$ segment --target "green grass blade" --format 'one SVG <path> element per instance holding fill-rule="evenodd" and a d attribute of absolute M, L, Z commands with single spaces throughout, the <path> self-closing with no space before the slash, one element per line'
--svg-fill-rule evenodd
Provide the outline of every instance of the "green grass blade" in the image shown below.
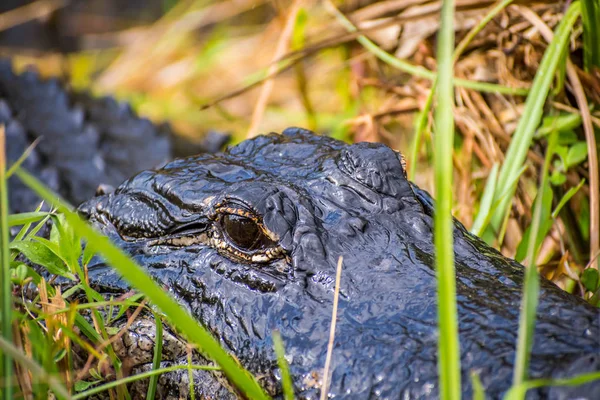
<path fill-rule="evenodd" d="M 132 260 L 119 248 L 112 244 L 108 238 L 99 233 L 85 222 L 74 212 L 70 210 L 58 196 L 54 194 L 35 178 L 23 170 L 19 168 L 16 173 L 22 181 L 44 199 L 63 213 L 77 234 L 89 242 L 94 243 L 94 247 L 102 257 L 126 279 L 132 286 L 145 294 L 148 299 L 161 309 L 173 325 L 178 327 L 190 342 L 197 344 L 203 353 L 208 357 L 214 360 L 222 367 L 223 371 L 230 380 L 246 397 L 254 399 L 267 399 L 268 397 L 254 378 L 245 370 L 220 346 L 218 341 L 166 292 L 136 263 Z"/>
<path fill-rule="evenodd" d="M 582 179 L 576 187 L 572 187 L 562 198 L 552 213 L 552 218 L 557 218 L 560 212 L 566 203 L 582 188 L 585 182 L 585 179 Z"/>
<path fill-rule="evenodd" d="M 581 7 L 583 30 L 584 67 L 587 72 L 590 72 L 593 67 L 600 68 L 600 4 L 598 4 L 598 0 L 581 0 Z"/>
<path fill-rule="evenodd" d="M 414 181 L 416 170 L 416 165 L 422 139 L 428 118 L 429 112 L 431 108 L 437 82 L 437 78 L 433 80 L 431 89 L 426 99 L 423 109 L 418 114 L 415 120 L 415 132 L 411 148 L 409 180 Z M 505 8 L 515 0 L 501 0 L 481 19 L 477 25 L 473 27 L 461 41 L 455 49 L 453 53 L 453 63 L 457 60 L 472 40 L 489 22 Z"/>
<path fill-rule="evenodd" d="M 515 400 L 522 399 L 528 390 L 543 387 L 569 386 L 568 387 L 578 386 L 598 380 L 600 380 L 600 371 L 581 374 L 571 378 L 551 379 L 539 379 L 526 381 L 516 386 L 511 387 L 509 391 L 505 395 L 504 400 Z"/>
<path fill-rule="evenodd" d="M 509 5 L 515 0 L 500 0 L 488 11 L 477 25 L 472 28 L 456 47 L 454 54 L 454 60 L 455 62 L 458 58 L 464 51 L 468 45 L 481 30 L 495 17 Z"/>
<path fill-rule="evenodd" d="M 91 396 L 108 390 L 113 388 L 140 380 L 170 372 L 187 369 L 198 370 L 221 370 L 217 367 L 211 366 L 200 366 L 177 365 L 155 370 L 152 370 L 141 373 L 118 380 L 84 391 L 72 396 L 72 400 L 81 400 L 86 399 Z"/>
<path fill-rule="evenodd" d="M 492 205 L 496 187 L 499 167 L 499 163 L 494 163 L 487 180 L 484 192 L 480 203 L 480 207 L 470 232 L 479 237 L 486 225 L 486 221 L 490 219 L 490 214 L 492 211 Z"/>
<path fill-rule="evenodd" d="M 51 216 L 49 215 L 38 222 L 35 226 L 31 227 L 32 224 L 27 224 L 23 226 L 19 232 L 15 237 L 14 240 L 18 241 L 21 240 L 32 240 L 42 228 L 47 223 Z M 42 208 L 43 203 L 40 203 L 37 210 L 38 211 Z"/>
<path fill-rule="evenodd" d="M 292 380 L 289 369 L 289 366 L 285 357 L 285 352 L 283 342 L 279 333 L 276 330 L 273 334 L 273 340 L 275 352 L 277 356 L 278 364 L 281 373 L 282 381 L 282 385 L 284 397 L 285 400 L 294 400 L 294 389 Z"/>
<path fill-rule="evenodd" d="M 418 114 L 415 121 L 415 131 L 411 148 L 409 180 L 414 181 L 417 165 L 418 154 L 420 149 L 423 136 L 427 123 L 430 110 L 432 106 L 437 80 L 432 82 L 433 83 L 423 108 Z"/>
<path fill-rule="evenodd" d="M 28 147 L 21 155 L 17 160 L 17 161 L 12 164 L 6 173 L 6 177 L 8 178 L 12 176 L 16 169 L 20 167 L 21 165 L 28 157 L 35 148 L 41 139 L 41 137 L 38 137 Z"/>
<path fill-rule="evenodd" d="M 162 349 L 163 325 L 162 321 L 160 317 L 157 313 L 154 313 L 154 319 L 156 322 L 156 332 L 154 353 L 153 357 L 152 370 L 159 370 L 162 357 Z M 155 398 L 159 375 L 154 375 L 150 378 L 146 399 L 153 399 Z"/>
<path fill-rule="evenodd" d="M 539 276 L 536 265 L 537 251 L 537 238 L 540 230 L 543 208 L 543 199 L 542 192 L 547 185 L 548 173 L 557 140 L 558 134 L 555 130 L 550 137 L 542 173 L 542 177 L 534 208 L 527 252 L 528 267 L 526 267 L 523 288 L 517 346 L 515 365 L 513 372 L 513 385 L 518 385 L 527 380 L 531 347 L 532 347 L 538 301 L 539 283 Z"/>
<path fill-rule="evenodd" d="M 6 342 L 12 343 L 12 286 L 9 251 L 8 201 L 5 150 L 5 133 L 4 126 L 0 125 L 0 245 L 1 257 L 0 264 L 2 280 L 0 290 L 2 291 L 1 300 L 2 336 Z M 12 383 L 13 373 L 12 360 L 8 352 L 2 351 L 2 371 L 4 384 L 3 393 L 5 399 L 12 399 Z"/>
<path fill-rule="evenodd" d="M 486 186 L 484 190 L 483 198 L 490 196 L 496 199 L 492 204 L 489 213 L 483 220 L 482 227 L 479 228 L 479 232 L 482 236 L 483 240 L 492 245 L 494 237 L 488 234 L 491 232 L 485 230 L 489 224 L 491 219 L 493 216 L 495 211 L 504 198 L 509 196 L 513 192 L 515 191 L 521 176 L 527 169 L 527 165 L 524 165 L 513 178 L 506 189 L 502 192 L 497 192 L 497 181 L 493 189 Z M 509 216 L 509 210 L 507 210 L 502 220 L 502 225 L 498 237 L 498 245 L 501 246 Z M 493 193 L 486 192 L 489 191 L 493 191 Z"/>
<path fill-rule="evenodd" d="M 471 372 L 471 380 L 473 391 L 473 400 L 484 400 L 486 399 L 485 395 L 485 391 L 481 381 L 478 373 L 474 372 Z"/>
<path fill-rule="evenodd" d="M 94 342 L 102 342 L 102 339 L 91 324 L 80 314 L 75 314 L 75 324 L 85 336 Z"/>
<path fill-rule="evenodd" d="M 526 101 L 524 110 L 506 154 L 505 160 L 500 171 L 496 193 L 503 192 L 509 188 L 509 183 L 523 166 L 536 129 L 542 120 L 543 109 L 554 75 L 560 61 L 562 53 L 568 44 L 572 28 L 580 14 L 581 8 L 579 1 L 575 1 L 571 4 L 557 28 L 553 39 L 545 52 L 533 82 L 531 90 Z M 514 193 L 512 188 L 507 196 L 501 201 L 492 218 L 490 228 L 498 233 Z"/>
<path fill-rule="evenodd" d="M 540 138 L 548 135 L 554 131 L 558 131 L 561 132 L 576 129 L 581 126 L 582 122 L 582 118 L 580 114 L 576 113 L 569 113 L 567 114 L 560 114 L 544 118 L 542 125 L 535 134 L 535 138 Z"/>
<path fill-rule="evenodd" d="M 431 108 L 437 82 L 437 78 L 433 80 L 431 89 L 426 99 L 423 109 L 418 114 L 415 120 L 415 132 L 411 148 L 409 180 L 414 181 L 416 170 L 416 165 L 419 151 L 428 118 L 429 112 Z M 461 41 L 455 49 L 453 53 L 453 63 L 457 60 L 472 40 L 489 22 L 505 8 L 515 0 L 501 0 L 481 19 L 477 25 L 473 27 Z"/>
<path fill-rule="evenodd" d="M 189 386 L 189 399 L 191 400 L 195 400 L 195 385 L 193 377 L 193 359 L 192 361 L 193 349 L 190 347 L 188 347 L 187 362 L 188 378 Z"/>
<path fill-rule="evenodd" d="M 25 236 L 30 230 L 32 223 L 27 223 L 22 226 L 20 230 L 17 234 L 13 239 L 14 240 L 22 240 Z M 39 220 L 38 225 L 45 223 L 50 217 L 51 216 L 47 216 L 40 221 Z M 43 202 L 38 205 L 38 206 L 35 211 L 35 212 L 39 212 L 40 211 L 42 206 L 43 206 Z"/>
<path fill-rule="evenodd" d="M 30 224 L 39 221 L 52 214 L 48 212 L 25 212 L 27 213 L 12 214 L 7 216 L 8 225 L 9 227 Z"/>
<path fill-rule="evenodd" d="M 452 220 L 453 158 L 454 130 L 453 107 L 454 102 L 453 69 L 454 30 L 453 23 L 454 0 L 447 0 L 443 2 L 441 13 L 441 24 L 437 35 L 438 45 L 437 53 L 438 65 L 438 74 L 436 98 L 434 148 L 436 201 L 434 221 L 434 239 L 436 252 L 437 298 L 439 335 L 438 342 L 438 366 L 440 393 L 440 398 L 444 400 L 455 400 L 461 397 L 461 377 L 456 298 L 453 238 L 454 225 Z"/>

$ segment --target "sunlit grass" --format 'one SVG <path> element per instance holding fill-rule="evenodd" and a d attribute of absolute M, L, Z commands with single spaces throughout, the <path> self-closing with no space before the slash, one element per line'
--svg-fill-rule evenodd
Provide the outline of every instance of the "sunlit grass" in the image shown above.
<path fill-rule="evenodd" d="M 543 196 L 547 183 L 549 166 L 553 156 L 558 134 L 555 131 L 550 137 L 539 189 L 535 204 L 527 252 L 528 265 L 525 270 L 522 293 L 520 319 L 515 364 L 513 374 L 513 385 L 518 385 L 524 382 L 528 377 L 530 353 L 532 348 L 538 302 L 539 284 L 539 276 L 536 265 L 536 260 L 539 249 L 538 242 L 538 235 L 540 231 L 540 226 L 542 222 Z"/>
<path fill-rule="evenodd" d="M 454 96 L 453 77 L 454 19 L 454 1 L 444 0 L 441 13 L 441 25 L 437 35 L 438 44 L 437 53 L 438 71 L 435 98 L 434 143 L 435 193 L 436 199 L 434 221 L 434 235 L 437 283 L 437 302 L 439 335 L 438 342 L 438 366 L 440 398 L 445 400 L 460 399 L 461 393 L 460 346 L 458 332 L 458 324 L 454 259 L 454 244 L 453 237 L 454 225 L 452 217 L 453 189 L 453 166 L 452 157 L 454 145 L 454 120 L 453 116 Z"/>
<path fill-rule="evenodd" d="M 559 387 L 564 386 L 568 387 L 579 386 L 593 381 L 600 380 L 600 371 L 587 373 L 571 378 L 563 379 L 538 379 L 526 381 L 518 385 L 511 387 L 504 397 L 505 400 L 519 400 L 524 399 L 528 390 L 544 387 Z"/>
<path fill-rule="evenodd" d="M 82 400 L 88 398 L 93 395 L 103 392 L 121 385 L 134 382 L 139 380 L 156 377 L 162 374 L 179 370 L 184 370 L 188 369 L 195 370 L 213 370 L 218 371 L 219 367 L 207 366 L 183 365 L 175 365 L 169 367 L 153 369 L 149 371 L 142 372 L 135 375 L 124 378 L 117 381 L 107 383 L 79 393 L 70 398 L 74 400 Z"/>
<path fill-rule="evenodd" d="M 600 68 L 600 33 L 599 29 L 600 23 L 600 5 L 597 0 L 581 0 L 581 10 L 583 26 L 583 38 L 584 44 L 583 48 L 584 52 L 584 68 L 589 72 L 593 67 Z"/>
<path fill-rule="evenodd" d="M 294 390 L 292 378 L 289 370 L 289 366 L 285 357 L 285 348 L 279 332 L 273 332 L 273 340 L 275 352 L 277 356 L 278 365 L 281 373 L 281 377 L 283 393 L 283 398 L 286 400 L 292 400 L 295 398 L 294 394 Z"/>
<path fill-rule="evenodd" d="M 521 117 L 506 154 L 504 162 L 500 170 L 493 200 L 499 203 L 492 215 L 488 229 L 483 231 L 483 238 L 490 243 L 501 233 L 503 223 L 506 219 L 508 210 L 516 188 L 512 183 L 516 180 L 527 156 L 527 152 L 531 145 L 534 134 L 542 119 L 546 99 L 561 57 L 568 45 L 573 26 L 580 14 L 580 4 L 578 0 L 571 4 L 556 30 L 553 41 L 549 45 L 545 52 L 534 80 Z"/>
<path fill-rule="evenodd" d="M 430 110 L 432 106 L 435 89 L 437 85 L 437 78 L 432 83 L 432 87 L 428 95 L 424 105 L 415 118 L 415 123 L 414 136 L 412 142 L 410 154 L 411 154 L 409 159 L 413 167 L 409 169 L 409 179 L 413 182 L 416 172 L 416 166 L 419 152 L 427 124 Z M 510 4 L 514 0 L 503 0 L 490 9 L 490 10 L 468 33 L 455 48 L 453 52 L 453 63 L 457 60 L 478 33 L 495 17 Z"/>
<path fill-rule="evenodd" d="M 157 313 L 154 313 L 154 318 L 156 325 L 156 335 L 154 339 L 155 345 L 152 366 L 152 370 L 154 371 L 159 369 L 162 356 L 162 351 L 163 345 L 162 341 L 163 335 L 163 323 L 160 317 Z M 147 394 L 147 399 L 153 399 L 155 398 L 158 382 L 159 375 L 153 375 L 150 377 L 149 384 Z"/>
<path fill-rule="evenodd" d="M 8 200 L 6 170 L 5 145 L 5 129 L 3 125 L 0 125 L 0 248 L 1 254 L 0 265 L 2 280 L 0 290 L 2 291 L 1 300 L 2 336 L 7 343 L 12 343 L 12 291 L 11 272 L 9 260 L 9 232 L 8 209 Z M 6 350 L 1 353 L 2 357 L 1 370 L 4 384 L 3 393 L 4 398 L 8 399 L 12 398 L 12 387 L 13 375 L 12 358 Z"/>

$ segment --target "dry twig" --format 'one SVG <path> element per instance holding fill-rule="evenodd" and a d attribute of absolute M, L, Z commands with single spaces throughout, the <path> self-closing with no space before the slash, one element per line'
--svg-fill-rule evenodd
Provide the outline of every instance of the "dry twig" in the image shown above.
<path fill-rule="evenodd" d="M 269 67 L 267 74 L 271 75 L 276 72 L 278 67 L 275 61 L 281 58 L 286 52 L 296 19 L 301 4 L 301 0 L 295 0 L 290 7 L 288 15 L 273 57 L 273 61 Z M 252 115 L 251 123 L 247 133 L 247 138 L 252 138 L 258 134 L 258 127 L 261 121 L 271 92 L 275 81 L 271 78 L 264 81 Z"/>
<path fill-rule="evenodd" d="M 69 0 L 40 0 L 26 5 L 0 14 L 0 32 L 22 24 L 32 20 L 45 18 L 59 9 L 69 5 Z"/>

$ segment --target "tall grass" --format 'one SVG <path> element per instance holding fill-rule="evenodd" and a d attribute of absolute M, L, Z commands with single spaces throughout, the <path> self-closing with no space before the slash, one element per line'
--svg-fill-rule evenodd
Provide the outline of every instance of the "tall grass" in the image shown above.
<path fill-rule="evenodd" d="M 600 3 L 596 0 L 581 0 L 581 10 L 583 26 L 583 38 L 584 44 L 583 48 L 584 52 L 584 69 L 589 72 L 593 67 L 600 68 Z"/>
<path fill-rule="evenodd" d="M 437 84 L 437 78 L 432 82 L 432 87 L 428 95 L 422 110 L 416 115 L 415 122 L 414 137 L 412 141 L 411 149 L 410 153 L 411 155 L 409 159 L 412 167 L 409 171 L 409 179 L 413 182 L 416 172 L 416 165 L 421 144 L 427 123 L 430 110 L 433 102 L 433 98 Z M 468 33 L 455 48 L 453 54 L 453 62 L 456 62 L 460 56 L 475 37 L 489 22 L 510 4 L 515 0 L 502 0 L 489 10 L 486 14 Z"/>
<path fill-rule="evenodd" d="M 553 40 L 549 45 L 543 57 L 533 82 L 531 90 L 527 98 L 523 112 L 506 154 L 504 162 L 500 170 L 493 198 L 496 205 L 490 220 L 490 227 L 484 231 L 483 237 L 487 242 L 491 243 L 497 235 L 501 235 L 502 227 L 507 218 L 509 207 L 516 189 L 515 183 L 519 176 L 533 139 L 534 134 L 542 119 L 544 105 L 560 61 L 568 46 L 571 33 L 574 24 L 580 14 L 581 8 L 579 1 L 575 1 L 571 4 L 557 28 Z M 491 185 L 485 188 L 491 190 Z"/>
<path fill-rule="evenodd" d="M 118 387 L 120 385 L 134 382 L 143 379 L 149 378 L 151 379 L 165 373 L 181 370 L 219 370 L 218 367 L 187 365 L 173 365 L 173 366 L 155 369 L 147 371 L 115 381 L 104 384 L 77 394 L 71 397 L 72 400 L 83 400 L 88 398 L 93 395 Z M 254 398 L 253 396 L 248 398 Z"/>
<path fill-rule="evenodd" d="M 600 380 L 600 371 L 595 371 L 597 372 L 586 373 L 570 378 L 548 379 L 538 379 L 526 381 L 518 385 L 511 387 L 509 391 L 504 395 L 504 400 L 519 400 L 524 399 L 527 391 L 533 389 L 552 386 L 555 387 L 570 387 L 583 385 L 596 380 Z"/>
<path fill-rule="evenodd" d="M 274 349 L 277 356 L 278 365 L 281 373 L 281 379 L 282 383 L 283 395 L 284 400 L 294 400 L 294 392 L 293 381 L 289 370 L 289 366 L 285 357 L 285 350 L 283 342 L 280 335 L 278 331 L 274 331 L 272 336 L 274 345 Z"/>
<path fill-rule="evenodd" d="M 557 132 L 553 132 L 550 137 L 544 164 L 541 181 L 535 203 L 527 252 L 528 265 L 525 271 L 525 276 L 523 284 L 519 328 L 515 364 L 513 374 L 513 385 L 518 385 L 522 383 L 527 379 L 531 347 L 532 347 L 536 317 L 536 312 L 538 303 L 539 281 L 539 276 L 536 265 L 536 260 L 539 248 L 537 239 L 540 230 L 544 193 L 548 178 L 548 172 L 557 140 Z"/>
<path fill-rule="evenodd" d="M 156 328 L 155 345 L 153 357 L 152 370 L 156 370 L 160 368 L 160 364 L 162 356 L 163 338 L 163 325 L 162 321 L 160 317 L 157 313 L 154 313 L 154 318 L 156 322 Z M 156 392 L 158 384 L 159 375 L 154 375 L 150 378 L 147 393 L 147 399 L 154 399 Z"/>
<path fill-rule="evenodd" d="M 461 376 L 455 277 L 453 235 L 454 225 L 452 217 L 453 166 L 452 159 L 454 143 L 454 120 L 453 108 L 454 102 L 453 67 L 454 30 L 453 26 L 454 0 L 444 0 L 441 12 L 441 25 L 437 35 L 438 45 L 437 53 L 438 69 L 435 111 L 434 149 L 435 175 L 435 188 L 436 200 L 434 222 L 434 238 L 436 253 L 437 299 L 439 336 L 438 341 L 438 365 L 440 398 L 446 400 L 460 399 L 461 393 Z"/>
<path fill-rule="evenodd" d="M 11 274 L 9 258 L 9 252 L 8 199 L 7 186 L 5 148 L 5 130 L 3 125 L 0 125 L 0 248 L 1 254 L 0 265 L 2 280 L 0 290 L 2 291 L 1 303 L 2 335 L 5 341 L 9 343 L 12 342 L 12 290 Z M 8 399 L 12 398 L 12 382 L 13 374 L 12 361 L 11 357 L 6 351 L 2 351 L 2 362 L 1 366 L 4 385 L 3 392 L 4 398 Z"/>

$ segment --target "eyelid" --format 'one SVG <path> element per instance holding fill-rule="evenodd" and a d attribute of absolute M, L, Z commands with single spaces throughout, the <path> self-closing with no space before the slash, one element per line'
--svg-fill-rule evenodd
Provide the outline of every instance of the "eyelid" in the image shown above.
<path fill-rule="evenodd" d="M 252 219 L 256 221 L 260 219 L 255 212 L 248 210 L 240 208 L 224 206 L 223 206 L 216 209 L 216 213 L 219 214 L 231 214 Z"/>
<path fill-rule="evenodd" d="M 170 230 L 168 234 L 189 233 L 195 233 L 207 231 L 210 225 L 207 219 L 200 219 L 200 220 L 192 221 L 183 225 L 177 226 Z"/>
<path fill-rule="evenodd" d="M 260 214 L 251 204 L 244 200 L 236 197 L 227 196 L 219 201 L 214 205 L 214 209 L 216 213 L 225 214 L 233 214 L 258 220 L 260 220 Z"/>

